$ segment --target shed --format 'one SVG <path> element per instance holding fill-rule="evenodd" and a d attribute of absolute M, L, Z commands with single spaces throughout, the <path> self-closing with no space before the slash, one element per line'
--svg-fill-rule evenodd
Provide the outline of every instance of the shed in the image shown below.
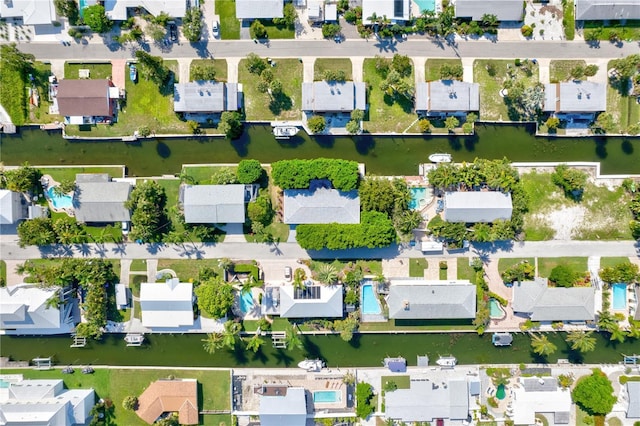
<path fill-rule="evenodd" d="M 338 20 L 337 7 L 337 3 L 326 3 L 325 6 L 325 11 L 324 18 L 325 22 L 334 22 Z"/>

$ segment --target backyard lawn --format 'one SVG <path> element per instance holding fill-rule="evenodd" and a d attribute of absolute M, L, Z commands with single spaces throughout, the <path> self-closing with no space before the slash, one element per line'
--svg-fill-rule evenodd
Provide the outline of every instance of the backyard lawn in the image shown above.
<path fill-rule="evenodd" d="M 326 70 L 339 71 L 343 71 L 346 76 L 346 81 L 350 81 L 353 80 L 352 73 L 352 64 L 350 58 L 319 58 L 315 60 L 314 67 L 314 80 L 319 81 L 324 80 L 324 73 Z"/>
<path fill-rule="evenodd" d="M 11 118 L 12 122 L 17 125 L 23 125 L 26 121 L 26 109 L 27 103 L 26 80 L 26 76 L 22 76 L 20 72 L 9 67 L 0 65 L 0 80 L 2 83 L 0 86 L 0 102 L 3 106 Z"/>
<path fill-rule="evenodd" d="M 0 283 L 3 283 L 3 287 L 7 285 L 7 271 L 6 264 L 4 260 L 0 260 Z"/>
<path fill-rule="evenodd" d="M 50 167 L 46 166 L 39 168 L 42 173 L 50 175 L 55 180 L 59 182 L 63 180 L 75 180 L 77 174 L 88 173 L 107 173 L 113 178 L 121 178 L 125 176 L 125 167 L 96 166 L 94 167 Z"/>
<path fill-rule="evenodd" d="M 211 178 L 216 172 L 222 169 L 232 169 L 235 171 L 238 167 L 216 166 L 190 166 L 182 168 L 182 173 L 194 179 L 197 184 L 207 184 L 211 183 Z"/>
<path fill-rule="evenodd" d="M 89 79 L 107 79 L 112 76 L 112 63 L 77 63 L 65 62 L 64 67 L 64 79 L 79 79 L 79 69 L 85 69 L 89 70 Z"/>
<path fill-rule="evenodd" d="M 584 68 L 586 65 L 586 61 L 582 60 L 550 60 L 550 73 L 549 78 L 551 83 L 562 82 L 567 81 L 571 79 L 571 70 L 577 66 L 581 66 Z"/>
<path fill-rule="evenodd" d="M 462 66 L 462 62 L 461 59 L 427 59 L 425 65 L 425 80 L 428 81 L 440 80 L 440 69 L 443 65 L 447 64 L 451 66 L 458 65 Z"/>
<path fill-rule="evenodd" d="M 629 126 L 640 122 L 640 105 L 636 101 L 636 97 L 632 96 L 622 95 L 618 89 L 609 84 L 607 86 L 607 112 L 612 114 L 617 125 L 615 131 L 616 132 L 625 132 Z M 608 64 L 608 71 L 613 67 Z"/>
<path fill-rule="evenodd" d="M 195 66 L 213 66 L 215 70 L 216 74 L 215 81 L 226 82 L 227 80 L 227 71 L 228 73 L 227 63 L 226 59 L 196 59 L 191 62 L 190 67 L 190 81 L 194 81 L 193 74 L 193 70 Z"/>
<path fill-rule="evenodd" d="M 587 262 L 588 258 L 584 257 L 561 257 L 557 258 L 538 258 L 538 275 L 542 277 L 549 277 L 552 269 L 559 265 L 563 265 L 568 267 L 576 273 L 583 274 L 588 270 L 588 266 Z"/>
<path fill-rule="evenodd" d="M 37 88 L 39 96 L 39 104 L 37 107 L 28 103 L 27 107 L 29 121 L 35 123 L 51 123 L 55 121 L 62 121 L 63 117 L 59 115 L 49 115 L 49 106 L 53 104 L 49 100 L 48 94 L 49 86 L 49 77 L 51 74 L 51 65 L 38 62 L 34 62 L 33 73 L 33 83 Z"/>
<path fill-rule="evenodd" d="M 413 259 L 409 259 L 409 277 L 417 277 L 424 278 L 424 270 L 428 268 L 428 263 L 427 259 L 423 258 L 417 258 Z"/>
<path fill-rule="evenodd" d="M 215 0 L 215 12 L 220 18 L 220 37 L 224 40 L 235 40 L 240 38 L 240 22 L 236 17 L 235 6 L 235 0 Z"/>
<path fill-rule="evenodd" d="M 283 90 L 283 95 L 273 99 L 268 93 L 259 93 L 257 86 L 261 79 L 258 75 L 249 73 L 246 66 L 246 59 L 242 59 L 238 67 L 238 81 L 243 84 L 246 119 L 248 121 L 255 120 L 259 121 L 278 120 L 299 120 L 301 115 L 300 109 L 301 105 L 301 88 L 303 77 L 303 64 L 297 59 L 278 59 L 273 70 L 275 77 L 282 82 Z"/>
<path fill-rule="evenodd" d="M 398 389 L 410 389 L 410 375 L 402 375 L 400 376 L 380 376 L 381 382 L 381 386 L 384 390 L 386 383 L 391 382 L 395 383 Z"/>

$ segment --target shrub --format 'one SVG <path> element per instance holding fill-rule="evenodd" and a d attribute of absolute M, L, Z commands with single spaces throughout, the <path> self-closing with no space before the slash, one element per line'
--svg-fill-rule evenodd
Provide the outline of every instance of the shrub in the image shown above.
<path fill-rule="evenodd" d="M 573 271 L 572 269 L 565 265 L 559 265 L 553 268 L 549 276 L 549 281 L 553 282 L 556 286 L 561 287 L 572 287 L 578 279 L 578 274 Z"/>
<path fill-rule="evenodd" d="M 326 122 L 324 117 L 322 116 L 315 115 L 308 119 L 307 122 L 308 126 L 312 133 L 320 133 L 324 131 L 326 127 Z"/>
<path fill-rule="evenodd" d="M 191 42 L 196 42 L 200 40 L 202 32 L 202 13 L 199 7 L 191 7 L 186 10 L 185 15 L 182 20 L 183 24 L 183 33 L 186 38 Z"/>
<path fill-rule="evenodd" d="M 131 411 L 136 410 L 136 409 L 138 405 L 138 398 L 135 396 L 126 396 L 123 401 L 122 405 L 125 410 L 129 410 Z"/>
<path fill-rule="evenodd" d="M 247 160 L 241 160 L 238 165 L 237 172 L 238 182 L 242 184 L 251 184 L 259 180 L 262 176 L 264 171 L 259 161 L 254 159 Z"/>
<path fill-rule="evenodd" d="M 589 77 L 594 76 L 596 75 L 599 69 L 599 67 L 598 66 L 594 64 L 589 64 L 591 65 L 587 65 L 584 70 L 584 75 Z"/>
<path fill-rule="evenodd" d="M 560 122 L 559 118 L 555 117 L 550 117 L 546 120 L 545 124 L 550 131 L 555 130 L 559 127 L 560 123 Z"/>
<path fill-rule="evenodd" d="M 363 382 L 359 382 L 356 386 L 356 415 L 362 419 L 366 419 L 374 410 L 371 404 L 371 400 L 373 397 L 373 391 L 371 386 L 367 383 Z"/>
<path fill-rule="evenodd" d="M 311 180 L 318 179 L 326 179 L 330 180 L 334 188 L 343 191 L 349 191 L 357 188 L 359 183 L 359 178 L 358 163 L 350 160 L 317 158 L 312 160 L 284 160 L 278 161 L 272 164 L 272 176 L 274 184 L 283 189 L 303 189 L 309 187 Z"/>
<path fill-rule="evenodd" d="M 256 19 L 251 23 L 250 28 L 250 34 L 251 38 L 256 39 L 264 39 L 268 37 L 268 34 L 266 28 L 260 21 Z"/>
<path fill-rule="evenodd" d="M 565 164 L 560 164 L 555 169 L 551 177 L 554 184 L 562 188 L 567 196 L 576 200 L 580 199 L 586 185 L 588 175 L 584 172 L 576 169 L 570 168 Z"/>
<path fill-rule="evenodd" d="M 431 124 L 429 120 L 425 118 L 421 118 L 418 122 L 418 124 L 419 128 L 422 133 L 426 133 L 430 132 L 431 128 Z"/>
<path fill-rule="evenodd" d="M 339 34 L 341 30 L 341 29 L 340 25 L 327 23 L 322 26 L 322 34 L 324 38 L 332 38 Z"/>

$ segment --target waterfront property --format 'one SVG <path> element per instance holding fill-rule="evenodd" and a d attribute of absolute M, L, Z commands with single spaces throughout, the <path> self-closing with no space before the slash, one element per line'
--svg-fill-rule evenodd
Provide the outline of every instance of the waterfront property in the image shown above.
<path fill-rule="evenodd" d="M 457 0 L 455 3 L 455 16 L 459 18 L 469 18 L 474 21 L 480 21 L 483 15 L 490 13 L 496 16 L 499 21 L 522 21 L 524 13 L 524 9 L 523 2 L 518 0 L 489 0 L 480 2 L 476 0 Z"/>
<path fill-rule="evenodd" d="M 198 399 L 198 382 L 194 379 L 179 379 L 158 380 L 150 384 L 138 398 L 138 406 L 135 413 L 148 424 L 152 424 L 165 413 L 174 412 L 178 412 L 179 422 L 182 425 L 195 425 L 199 423 Z"/>
<path fill-rule="evenodd" d="M 607 110 L 607 89 L 606 84 L 579 80 L 572 80 L 568 82 L 545 84 L 545 95 L 543 109 L 545 112 L 558 113 L 581 114 L 592 114 Z"/>
<path fill-rule="evenodd" d="M 533 321 L 551 322 L 555 321 L 570 322 L 594 321 L 595 317 L 595 287 L 574 287 L 570 288 L 556 287 L 549 287 L 547 278 L 537 278 L 533 281 L 515 282 L 513 288 L 513 301 L 512 305 L 514 313 L 527 316 Z"/>
<path fill-rule="evenodd" d="M 33 25 L 37 28 L 41 25 L 49 25 L 56 21 L 56 12 L 53 0 L 13 0 L 0 2 L 0 16 L 4 19 L 10 18 L 21 19 L 22 25 Z"/>
<path fill-rule="evenodd" d="M 476 287 L 467 280 L 447 281 L 431 281 L 420 278 L 391 278 L 387 303 L 389 307 L 389 318 L 402 320 L 417 319 L 467 319 L 474 318 L 476 314 Z"/>
<path fill-rule="evenodd" d="M 409 202 L 409 208 L 416 210 L 419 210 L 427 206 L 427 198 L 429 189 L 425 187 L 408 187 L 411 194 L 411 199 Z"/>
<path fill-rule="evenodd" d="M 636 0 L 575 0 L 576 12 L 575 21 L 595 21 L 618 20 L 640 20 L 640 3 Z"/>
<path fill-rule="evenodd" d="M 48 187 L 44 192 L 47 199 L 52 210 L 56 212 L 60 212 L 65 211 L 68 213 L 72 211 L 74 206 L 73 201 L 73 196 L 68 193 L 60 194 L 55 189 L 57 185 L 53 185 Z"/>
<path fill-rule="evenodd" d="M 22 380 L 22 375 L 18 375 L 11 378 L 9 382 L 0 381 L 4 385 L 0 387 L 0 403 L 0 418 L 3 424 L 10 425 L 43 424 L 61 426 L 69 426 L 81 424 L 87 424 L 91 417 L 90 413 L 95 401 L 95 394 L 93 389 L 65 389 L 64 383 L 62 379 L 48 380 Z"/>
<path fill-rule="evenodd" d="M 439 80 L 416 84 L 415 108 L 416 112 L 431 115 L 438 115 L 444 113 L 464 113 L 472 111 L 478 111 L 480 107 L 479 84 L 465 82 L 454 80 Z"/>
<path fill-rule="evenodd" d="M 185 14 L 187 1 L 183 0 L 104 0 L 105 13 L 109 19 L 117 21 L 125 21 L 130 16 L 127 9 L 142 8 L 150 14 L 156 16 L 163 12 L 174 18 L 183 18 Z"/>
<path fill-rule="evenodd" d="M 23 196 L 19 193 L 4 189 L 0 189 L 0 225 L 14 224 L 23 219 L 26 218 L 26 207 L 23 203 Z"/>
<path fill-rule="evenodd" d="M 515 424 L 536 424 L 536 414 L 543 414 L 551 420 L 552 418 L 554 424 L 569 424 L 572 407 L 571 393 L 569 389 L 560 388 L 557 383 L 557 379 L 553 377 L 521 377 L 519 380 L 519 385 L 513 388 L 514 396 L 512 401 L 514 414 L 513 419 Z"/>
<path fill-rule="evenodd" d="M 407 22 L 411 17 L 411 12 L 410 7 L 411 0 L 396 0 L 392 1 L 386 0 L 362 0 L 362 10 L 363 24 L 368 25 L 372 25 L 376 22 L 370 18 L 374 16 L 387 19 L 393 24 Z"/>
<path fill-rule="evenodd" d="M 627 285 L 623 283 L 617 283 L 612 285 L 612 306 L 613 310 L 621 311 L 627 309 Z"/>
<path fill-rule="evenodd" d="M 500 304 L 496 299 L 492 298 L 489 301 L 490 314 L 490 318 L 495 319 L 501 319 L 505 317 L 506 315 Z"/>
<path fill-rule="evenodd" d="M 236 0 L 235 4 L 236 12 L 236 18 L 241 20 L 246 19 L 250 20 L 257 19 L 264 19 L 283 18 L 283 0 Z"/>
<path fill-rule="evenodd" d="M 178 278 L 168 279 L 165 283 L 142 283 L 140 289 L 140 305 L 142 312 L 142 325 L 155 331 L 161 331 L 164 329 L 178 329 L 182 327 L 192 326 L 194 324 L 193 303 L 193 283 L 180 283 Z"/>
<path fill-rule="evenodd" d="M 329 81 L 319 81 L 311 83 L 302 83 L 302 110 L 315 113 L 349 113 L 354 110 L 360 110 L 364 111 L 366 108 L 366 88 L 365 83 L 347 81 L 343 82 Z"/>
<path fill-rule="evenodd" d="M 197 82 L 179 83 L 174 84 L 174 111 L 178 113 L 185 113 L 185 118 L 189 119 L 198 118 L 198 115 L 218 114 L 227 111 L 236 111 L 241 108 L 239 91 L 238 93 L 238 83 L 227 83 L 212 81 L 195 81 Z"/>
<path fill-rule="evenodd" d="M 373 283 L 370 282 L 361 286 L 360 308 L 363 315 L 379 315 L 383 312 L 373 287 Z"/>
<path fill-rule="evenodd" d="M 185 223 L 208 223 L 210 224 L 245 223 L 245 185 L 239 184 L 232 184 L 230 185 L 187 185 L 181 186 L 180 193 L 180 200 L 184 213 Z"/>
<path fill-rule="evenodd" d="M 114 119 L 116 100 L 119 96 L 118 91 L 110 80 L 97 80 L 92 79 L 80 80 L 64 79 L 59 82 L 57 91 L 56 100 L 58 106 L 59 114 L 64 116 L 65 124 L 74 124 L 78 125 L 104 123 L 111 124 Z"/>
<path fill-rule="evenodd" d="M 511 194 L 494 191 L 456 191 L 456 192 L 445 192 L 443 220 L 450 222 L 455 222 L 470 223 L 485 222 L 489 223 L 498 220 L 510 220 L 513 212 Z"/>
<path fill-rule="evenodd" d="M 636 419 L 640 418 L 640 382 L 636 381 L 629 381 L 626 383 L 626 387 L 628 398 L 628 407 L 626 413 L 626 417 Z"/>
<path fill-rule="evenodd" d="M 307 413 L 306 394 L 305 389 L 301 387 L 291 387 L 279 385 L 264 385 L 259 389 L 260 395 L 259 417 L 261 426 L 305 425 Z"/>
<path fill-rule="evenodd" d="M 343 315 L 343 285 L 337 285 L 328 286 L 324 285 L 315 285 L 308 283 L 302 288 L 297 288 L 293 285 L 271 286 L 267 286 L 262 299 L 261 312 L 266 315 L 278 315 L 284 318 L 341 318 Z"/>
<path fill-rule="evenodd" d="M 125 181 L 112 181 L 108 174 L 78 174 L 76 177 L 76 194 L 74 202 L 75 217 L 79 222 L 90 223 L 103 223 L 126 222 L 130 221 L 130 211 L 124 206 L 131 192 L 132 188 L 130 183 Z"/>
<path fill-rule="evenodd" d="M 360 223 L 360 199 L 357 190 L 347 192 L 325 187 L 319 187 L 314 189 L 288 189 L 284 191 L 284 205 L 283 222 L 290 225 L 307 224 L 319 224 L 332 223 L 355 224 Z"/>

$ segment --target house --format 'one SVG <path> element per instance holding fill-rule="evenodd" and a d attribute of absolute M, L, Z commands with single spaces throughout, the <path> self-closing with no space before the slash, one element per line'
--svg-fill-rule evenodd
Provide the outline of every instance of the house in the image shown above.
<path fill-rule="evenodd" d="M 65 79 L 58 82 L 58 88 L 56 98 L 60 115 L 65 116 L 65 124 L 86 124 L 109 123 L 113 120 L 115 108 L 115 100 L 110 89 L 115 87 L 110 80 L 90 79 L 72 80 L 74 79 Z"/>
<path fill-rule="evenodd" d="M 317 113 L 349 113 L 354 110 L 366 110 L 366 88 L 365 83 L 348 81 L 342 82 L 328 81 L 320 81 L 311 83 L 302 83 L 302 110 Z"/>
<path fill-rule="evenodd" d="M 127 287 L 123 284 L 115 284 L 115 291 L 116 305 L 118 309 L 126 309 L 129 304 L 129 297 Z"/>
<path fill-rule="evenodd" d="M 44 425 L 67 426 L 88 424 L 91 417 L 90 412 L 95 402 L 95 394 L 93 389 L 65 389 L 63 380 L 59 379 L 43 380 L 24 380 L 20 377 L 16 380 L 11 380 L 4 382 L 9 386 L 0 389 L 0 425 Z"/>
<path fill-rule="evenodd" d="M 243 20 L 266 19 L 281 18 L 284 16 L 283 11 L 283 0 L 236 0 L 236 18 Z"/>
<path fill-rule="evenodd" d="M 229 185 L 185 185 L 181 191 L 184 214 L 186 223 L 207 223 L 211 224 L 220 223 L 244 223 L 245 219 L 245 185 L 239 184 L 233 184 Z"/>
<path fill-rule="evenodd" d="M 53 0 L 19 0 L 3 1 L 0 2 L 0 18 L 8 19 L 6 18 L 22 19 L 22 25 L 50 25 L 56 21 L 56 13 Z"/>
<path fill-rule="evenodd" d="M 178 83 L 174 84 L 174 111 L 180 113 L 188 113 L 207 114 L 220 113 L 226 111 L 236 111 L 239 109 L 238 94 L 238 83 L 227 83 L 211 81 L 196 81 L 198 82 Z"/>
<path fill-rule="evenodd" d="M 640 418 L 640 382 L 636 381 L 628 381 L 626 384 L 626 388 L 629 402 L 628 407 L 626 414 L 626 418 Z"/>
<path fill-rule="evenodd" d="M 278 315 L 283 318 L 341 318 L 343 315 L 343 285 L 317 285 L 309 283 L 302 288 L 297 288 L 293 285 L 275 286 L 267 286 L 262 299 L 261 308 L 261 312 L 266 315 Z"/>
<path fill-rule="evenodd" d="M 331 223 L 354 224 L 360 223 L 360 199 L 357 190 L 347 191 L 340 191 L 332 188 L 321 187 L 313 189 L 289 189 L 284 191 L 284 207 L 283 222 L 290 225 L 307 224 L 322 224 Z"/>
<path fill-rule="evenodd" d="M 130 221 L 131 217 L 129 209 L 124 205 L 128 199 L 132 189 L 130 183 L 111 180 L 108 174 L 76 174 L 76 192 L 73 203 L 75 212 L 75 217 L 79 222 L 90 223 L 103 223 L 126 222 Z"/>
<path fill-rule="evenodd" d="M 323 20 L 322 17 L 323 2 L 318 0 L 307 0 L 307 16 L 309 21 L 314 22 L 319 22 Z"/>
<path fill-rule="evenodd" d="M 475 21 L 480 21 L 485 14 L 492 14 L 496 16 L 499 21 L 522 21 L 524 13 L 524 6 L 522 1 L 518 0 L 487 0 L 483 1 L 475 0 L 456 0 L 455 5 L 455 15 L 457 18 L 468 19 Z"/>
<path fill-rule="evenodd" d="M 590 21 L 613 20 L 640 20 L 640 2 L 637 0 L 576 0 L 576 21 Z"/>
<path fill-rule="evenodd" d="M 373 17 L 381 18 L 390 20 L 392 24 L 405 22 L 411 19 L 411 0 L 362 0 L 362 10 L 363 24 L 367 25 L 371 25 L 375 23 L 375 19 L 370 19 Z"/>
<path fill-rule="evenodd" d="M 527 315 L 533 321 L 540 321 L 551 322 L 555 321 L 574 322 L 593 321 L 595 317 L 595 287 L 574 287 L 570 288 L 556 287 L 549 287 L 547 278 L 537 278 L 533 281 L 516 282 L 513 287 L 513 297 L 512 306 L 514 312 Z"/>
<path fill-rule="evenodd" d="M 325 8 L 324 17 L 324 21 L 327 22 L 338 22 L 337 3 L 325 3 L 324 10 Z"/>
<path fill-rule="evenodd" d="M 20 193 L 11 191 L 10 190 L 0 189 L 0 225 L 7 225 L 14 224 L 19 221 L 26 218 L 25 212 L 25 208 L 22 203 L 23 197 Z"/>
<path fill-rule="evenodd" d="M 536 424 L 535 414 L 542 414 L 554 424 L 569 424 L 572 405 L 571 394 L 569 389 L 563 389 L 558 386 L 556 377 L 521 377 L 519 386 L 515 386 L 511 388 L 514 393 L 512 401 L 514 416 L 513 415 L 514 424 L 523 425 L 531 425 Z"/>
<path fill-rule="evenodd" d="M 187 2 L 186 0 L 104 0 L 105 13 L 109 19 L 116 21 L 122 21 L 127 20 L 129 16 L 127 9 L 136 8 L 144 8 L 150 15 L 157 16 L 163 11 L 173 18 L 183 18 L 185 14 Z"/>
<path fill-rule="evenodd" d="M 454 80 L 440 80 L 423 83 L 418 83 L 416 87 L 415 107 L 416 112 L 435 113 L 442 113 L 479 111 L 479 83 L 471 83 Z"/>
<path fill-rule="evenodd" d="M 512 199 L 510 193 L 506 193 L 494 191 L 453 191 L 455 192 L 445 192 L 443 219 L 449 222 L 476 223 L 478 222 L 489 223 L 499 220 L 510 220 L 512 213 Z"/>
<path fill-rule="evenodd" d="M 389 309 L 389 318 L 402 320 L 413 319 L 462 319 L 475 318 L 476 312 L 476 287 L 467 280 L 447 281 L 437 280 L 433 281 L 420 278 L 391 278 L 387 302 Z"/>
<path fill-rule="evenodd" d="M 188 326 L 192 326 L 194 322 L 193 305 L 193 283 L 180 283 L 178 278 L 168 279 L 165 283 L 142 283 L 140 290 L 140 305 L 142 313 L 142 326 L 150 328 L 176 328 Z"/>
<path fill-rule="evenodd" d="M 19 285 L 0 288 L 0 329 L 4 334 L 21 335 L 37 335 L 62 334 L 69 333 L 74 329 L 75 323 L 73 312 L 75 303 L 60 304 L 59 308 L 47 302 L 53 298 L 59 298 L 59 288 L 40 288 L 33 284 L 19 284 Z"/>
<path fill-rule="evenodd" d="M 464 378 L 453 378 L 446 381 L 424 380 L 411 380 L 409 389 L 399 389 L 385 393 L 385 414 L 387 418 L 409 423 L 414 422 L 431 422 L 435 425 L 438 420 L 445 419 L 452 421 L 458 421 L 467 420 L 469 416 L 469 384 Z"/>
<path fill-rule="evenodd" d="M 196 379 L 162 379 L 151 383 L 138 398 L 138 406 L 136 413 L 142 420 L 149 424 L 153 424 L 163 413 L 178 412 L 179 424 L 184 425 L 195 425 L 199 423 L 198 396 L 198 384 Z"/>
<path fill-rule="evenodd" d="M 545 96 L 543 108 L 544 112 L 559 113 L 594 113 L 606 110 L 606 84 L 577 80 L 566 82 L 545 84 Z"/>
<path fill-rule="evenodd" d="M 304 388 L 300 387 L 290 387 L 279 385 L 263 385 L 260 390 L 261 394 L 260 398 L 259 417 L 261 426 L 304 426 L 306 423 L 307 410 L 306 405 L 306 393 Z"/>

